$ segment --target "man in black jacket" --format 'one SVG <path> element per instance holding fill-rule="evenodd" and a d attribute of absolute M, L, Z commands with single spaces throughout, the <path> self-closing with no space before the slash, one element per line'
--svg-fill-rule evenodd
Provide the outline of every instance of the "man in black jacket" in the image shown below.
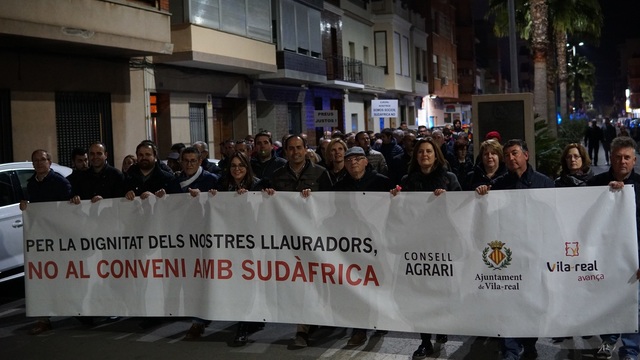
<path fill-rule="evenodd" d="M 615 127 L 611 123 L 610 118 L 605 118 L 605 122 L 602 128 L 603 134 L 603 138 L 602 143 L 605 154 L 605 160 L 608 167 L 610 164 L 610 150 L 611 142 L 616 138 L 617 134 Z"/>
<path fill-rule="evenodd" d="M 363 148 L 355 146 L 349 149 L 344 156 L 347 175 L 341 180 L 334 185 L 334 191 L 382 191 L 387 192 L 393 188 L 391 180 L 385 176 L 368 167 L 368 161 Z"/>
<path fill-rule="evenodd" d="M 139 195 L 141 199 L 145 199 L 161 190 L 167 189 L 169 183 L 173 177 L 172 174 L 161 169 L 157 156 L 157 147 L 153 142 L 146 140 L 140 143 L 136 149 L 137 163 L 131 166 L 127 173 L 125 181 L 125 188 L 126 192 L 125 196 L 128 200 L 132 200 Z"/>
<path fill-rule="evenodd" d="M 611 144 L 611 165 L 609 171 L 596 175 L 587 182 L 587 186 L 608 186 L 614 191 L 619 191 L 623 189 L 626 184 L 632 185 L 636 200 L 636 230 L 640 240 L 640 233 L 639 229 L 640 223 L 640 174 L 635 173 L 634 168 L 636 161 L 636 142 L 630 137 L 623 136 L 615 138 Z M 619 350 L 619 359 L 637 359 L 640 351 L 640 333 L 613 334 L 601 335 L 602 343 L 596 355 L 598 359 L 610 359 L 617 343 L 618 337 L 622 339 L 623 346 Z M 636 277 L 640 279 L 640 268 L 636 272 Z"/>
<path fill-rule="evenodd" d="M 505 174 L 495 179 L 493 185 L 480 185 L 475 191 L 482 195 L 487 194 L 489 189 L 496 190 L 521 189 L 542 188 L 551 188 L 555 187 L 554 182 L 547 176 L 534 170 L 528 163 L 529 156 L 527 143 L 520 139 L 507 140 L 503 148 L 504 159 L 508 172 Z M 504 360 L 515 360 L 520 358 L 520 353 L 523 352 L 523 357 L 532 359 L 537 358 L 537 353 L 536 346 L 537 338 L 502 338 L 502 355 Z"/>
<path fill-rule="evenodd" d="M 368 161 L 363 148 L 355 146 L 349 149 L 344 156 L 347 173 L 344 178 L 334 185 L 334 191 L 363 191 L 386 192 L 390 191 L 393 187 L 391 180 L 385 176 L 368 167 Z M 359 346 L 365 343 L 367 339 L 366 329 L 353 329 L 352 335 L 348 341 L 347 346 Z"/>
<path fill-rule="evenodd" d="M 506 142 L 503 148 L 504 159 L 508 172 L 500 177 L 496 178 L 492 185 L 481 185 L 476 190 L 479 194 L 483 195 L 487 193 L 489 189 L 498 190 L 540 188 L 551 188 L 555 187 L 554 182 L 547 176 L 534 170 L 528 163 L 529 156 L 527 143 L 520 139 L 513 139 Z"/>
<path fill-rule="evenodd" d="M 75 184 L 72 184 L 74 196 L 71 201 L 79 205 L 80 200 L 91 200 L 91 202 L 95 202 L 105 198 L 116 198 L 124 196 L 124 177 L 121 171 L 108 164 L 107 159 L 108 155 L 105 145 L 99 142 L 95 142 L 89 146 L 89 156 L 90 168 L 82 173 Z"/>
<path fill-rule="evenodd" d="M 261 132 L 255 136 L 254 141 L 256 152 L 256 156 L 251 158 L 251 165 L 254 175 L 260 179 L 266 181 L 273 175 L 274 171 L 283 166 L 288 162 L 284 159 L 276 156 L 273 147 L 271 136 L 265 132 Z"/>
<path fill-rule="evenodd" d="M 598 161 L 599 145 L 603 138 L 603 133 L 601 128 L 597 124 L 597 120 L 592 120 L 591 125 L 592 126 L 588 126 L 585 132 L 585 136 L 584 141 L 588 148 L 588 152 L 593 162 L 593 166 L 598 166 Z"/>

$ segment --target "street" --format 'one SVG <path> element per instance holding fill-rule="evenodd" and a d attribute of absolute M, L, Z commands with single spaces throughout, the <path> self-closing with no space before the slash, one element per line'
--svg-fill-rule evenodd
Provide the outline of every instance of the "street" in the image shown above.
<path fill-rule="evenodd" d="M 205 329 L 203 337 L 194 341 L 183 341 L 184 336 L 191 323 L 189 319 L 165 319 L 159 326 L 144 330 L 140 328 L 141 318 L 121 318 L 111 322 L 100 317 L 93 326 L 87 327 L 71 317 L 52 317 L 53 329 L 38 336 L 28 335 L 28 330 L 33 326 L 35 319 L 25 317 L 25 303 L 19 291 L 23 288 L 20 280 L 15 280 L 0 284 L 3 303 L 0 307 L 0 345 L 3 359 L 171 359 L 188 357 L 193 358 L 246 359 L 409 359 L 420 342 L 418 334 L 393 332 L 383 335 L 374 335 L 373 331 L 368 331 L 369 339 L 365 345 L 355 348 L 346 347 L 351 329 L 323 327 L 317 330 L 311 335 L 309 347 L 293 351 L 288 347 L 295 334 L 295 324 L 266 324 L 265 329 L 252 334 L 247 345 L 240 347 L 232 346 L 237 323 L 214 321 Z M 466 337 L 450 335 L 447 344 L 435 344 L 436 353 L 429 359 L 499 359 L 499 348 L 497 339 L 478 337 Z M 537 346 L 540 359 L 593 359 L 600 342 L 598 336 L 587 339 L 577 337 L 555 344 L 548 338 L 539 339 Z"/>
<path fill-rule="evenodd" d="M 141 318 L 121 318 L 115 319 L 97 318 L 92 326 L 83 325 L 73 317 L 52 317 L 53 330 L 34 336 L 27 334 L 37 319 L 26 317 L 23 278 L 0 283 L 0 347 L 3 359 L 171 359 L 188 357 L 199 358 L 244 359 L 410 359 L 420 342 L 419 335 L 414 333 L 392 332 L 380 336 L 369 330 L 369 340 L 363 346 L 352 348 L 346 346 L 352 329 L 321 327 L 311 334 L 309 347 L 295 350 L 289 347 L 295 334 L 295 325 L 267 323 L 264 329 L 252 334 L 248 345 L 237 347 L 233 343 L 237 322 L 214 321 L 208 326 L 200 339 L 193 341 L 183 341 L 184 336 L 191 323 L 191 319 L 179 318 L 166 318 L 157 326 L 145 329 L 140 328 Z M 445 344 L 435 344 L 435 352 L 429 359 L 466 359 L 479 360 L 500 358 L 499 341 L 494 338 L 449 335 L 449 341 Z M 593 359 L 600 344 L 598 335 L 587 339 L 576 337 L 555 343 L 551 338 L 540 338 L 537 344 L 540 359 Z M 606 171 L 608 166 L 593 167 L 595 173 Z M 604 155 L 601 149 L 601 164 L 604 164 Z M 611 359 L 618 359 L 617 352 Z"/>

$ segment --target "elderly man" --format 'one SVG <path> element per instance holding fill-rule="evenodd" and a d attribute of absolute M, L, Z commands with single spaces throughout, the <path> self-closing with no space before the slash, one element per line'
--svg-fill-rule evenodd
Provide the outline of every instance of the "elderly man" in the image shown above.
<path fill-rule="evenodd" d="M 635 173 L 634 168 L 636 161 L 636 143 L 631 137 L 616 137 L 611 143 L 610 169 L 606 172 L 596 175 L 587 182 L 587 186 L 608 186 L 614 191 L 619 191 L 623 189 L 626 184 L 633 185 L 636 201 L 636 226 L 638 234 L 638 239 L 640 239 L 640 231 L 638 231 L 640 224 L 640 174 Z M 602 343 L 596 355 L 597 359 L 610 359 L 614 350 L 618 339 L 620 338 L 623 346 L 619 350 L 619 359 L 630 360 L 637 360 L 640 349 L 640 333 L 613 334 L 601 335 Z M 636 272 L 636 277 L 640 279 L 640 268 Z"/>
<path fill-rule="evenodd" d="M 20 210 L 26 210 L 28 201 L 29 202 L 67 201 L 71 199 L 72 191 L 71 185 L 68 180 L 51 169 L 51 155 L 45 150 L 39 149 L 32 152 L 32 162 L 35 172 L 33 176 L 27 180 L 27 199 L 20 201 Z"/>
<path fill-rule="evenodd" d="M 74 195 L 72 202 L 79 204 L 81 200 L 91 200 L 91 202 L 96 202 L 104 198 L 115 198 L 124 196 L 124 177 L 121 171 L 110 165 L 107 161 L 108 155 L 105 144 L 99 142 L 95 142 L 89 146 L 89 156 L 90 168 L 80 177 L 76 187 L 73 189 Z"/>
<path fill-rule="evenodd" d="M 504 159 L 508 172 L 500 177 L 496 178 L 493 185 L 482 185 L 476 188 L 476 192 L 481 195 L 487 194 L 489 189 L 496 190 L 521 189 L 542 188 L 554 188 L 554 181 L 545 175 L 534 170 L 528 163 L 529 158 L 528 147 L 525 141 L 518 139 L 507 140 L 503 148 Z M 537 338 L 504 338 L 502 341 L 502 355 L 504 360 L 515 360 L 520 359 L 521 352 L 525 358 L 537 358 L 537 352 L 536 347 Z"/>
<path fill-rule="evenodd" d="M 386 192 L 392 189 L 394 186 L 389 178 L 383 175 L 378 173 L 370 167 L 368 167 L 368 160 L 362 147 L 354 146 L 347 151 L 344 157 L 345 167 L 347 174 L 343 179 L 337 182 L 334 186 L 334 191 L 381 191 Z"/>
<path fill-rule="evenodd" d="M 363 148 L 355 146 L 347 151 L 344 157 L 345 166 L 347 173 L 343 178 L 334 185 L 334 191 L 366 191 L 387 192 L 391 190 L 394 186 L 389 178 L 368 167 L 368 161 Z M 366 329 L 354 329 L 352 335 L 348 341 L 347 346 L 359 346 L 365 343 L 367 339 Z"/>
<path fill-rule="evenodd" d="M 196 148 L 200 152 L 201 158 L 201 167 L 211 173 L 215 174 L 219 176 L 222 174 L 222 169 L 218 166 L 208 161 L 209 155 L 208 146 L 206 142 L 202 141 L 195 141 L 192 146 Z"/>
<path fill-rule="evenodd" d="M 21 200 L 19 206 L 22 211 L 26 210 L 29 202 L 34 202 L 67 201 L 71 198 L 72 191 L 70 182 L 64 177 L 51 169 L 51 156 L 46 150 L 38 149 L 33 152 L 31 157 L 35 173 L 27 182 L 27 188 L 26 199 Z M 49 318 L 42 318 L 36 324 L 28 333 L 32 335 L 37 335 L 41 333 L 53 329 Z"/>

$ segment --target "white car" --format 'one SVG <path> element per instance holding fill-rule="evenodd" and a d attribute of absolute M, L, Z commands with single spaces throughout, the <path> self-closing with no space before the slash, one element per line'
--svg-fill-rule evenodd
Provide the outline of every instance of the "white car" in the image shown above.
<path fill-rule="evenodd" d="M 31 162 L 16 162 L 10 163 L 0 164 L 0 282 L 23 276 L 24 255 L 23 250 L 23 221 L 21 211 L 19 208 L 19 201 L 26 192 L 27 184 L 27 180 L 33 175 L 35 171 Z M 52 163 L 51 168 L 58 173 L 65 177 L 72 173 L 72 169 Z"/>

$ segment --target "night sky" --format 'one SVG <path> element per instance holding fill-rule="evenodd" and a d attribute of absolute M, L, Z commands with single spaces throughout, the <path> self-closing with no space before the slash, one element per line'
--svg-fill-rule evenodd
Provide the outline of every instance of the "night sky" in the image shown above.
<path fill-rule="evenodd" d="M 640 14 L 640 1 L 636 0 L 600 0 L 601 5 L 604 17 L 604 23 L 599 47 L 591 46 L 587 44 L 584 47 L 584 53 L 596 67 L 596 78 L 597 83 L 594 95 L 595 97 L 596 108 L 600 105 L 607 105 L 611 104 L 614 92 L 614 82 L 621 76 L 626 77 L 626 74 L 620 74 L 620 63 L 618 46 L 624 43 L 626 38 L 640 38 L 640 22 L 636 20 Z"/>

